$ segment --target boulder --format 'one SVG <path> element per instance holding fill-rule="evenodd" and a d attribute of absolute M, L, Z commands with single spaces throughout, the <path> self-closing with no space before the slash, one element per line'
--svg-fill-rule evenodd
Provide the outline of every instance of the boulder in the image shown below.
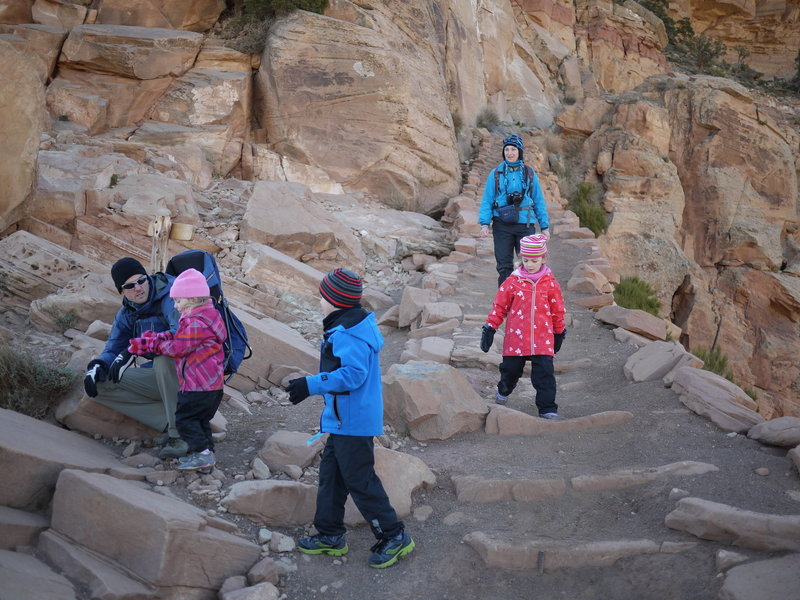
<path fill-rule="evenodd" d="M 157 596 L 168 597 L 177 588 L 183 588 L 190 598 L 193 594 L 209 596 L 217 591 L 227 577 L 245 573 L 258 558 L 261 547 L 231 532 L 231 524 L 208 516 L 200 509 L 176 499 L 166 497 L 134 484 L 105 475 L 65 469 L 60 475 L 53 500 L 52 528 L 44 534 L 40 549 L 48 561 L 62 569 L 69 577 L 78 579 L 91 590 L 93 598 L 100 587 L 108 584 L 108 568 L 119 572 L 118 579 L 134 572 L 138 580 L 155 589 Z M 103 557 L 104 567 L 97 571 L 95 557 Z"/>
<path fill-rule="evenodd" d="M 33 556 L 6 550 L 0 550 L 0 579 L 3 583 L 0 593 L 0 600 L 15 600 L 23 598 L 35 598 L 39 600 L 78 600 L 79 595 L 70 581 Z"/>
<path fill-rule="evenodd" d="M 133 2 L 129 0 L 104 0 L 99 4 L 96 20 L 97 24 L 136 26 L 151 28 L 161 28 L 201 32 L 206 31 L 214 25 L 225 8 L 225 0 L 197 0 L 178 2 L 171 0 L 138 0 Z"/>
<path fill-rule="evenodd" d="M 116 25 L 81 25 L 72 27 L 63 47 L 59 64 L 68 67 L 114 74 L 134 79 L 146 80 L 180 76 L 191 67 L 202 45 L 203 36 L 198 33 L 151 27 L 139 27 Z"/>
<path fill-rule="evenodd" d="M 315 201 L 308 187 L 300 184 L 284 182 L 258 181 L 254 187 L 240 229 L 240 238 L 247 241 L 261 243 L 325 272 L 343 264 L 358 272 L 363 272 L 365 257 L 359 241 L 352 232 Z"/>
<path fill-rule="evenodd" d="M 384 410 L 386 419 L 399 431 L 408 430 L 411 437 L 418 440 L 447 439 L 455 435 L 479 429 L 483 424 L 488 410 L 486 404 L 476 393 L 462 373 L 450 366 L 431 362 L 394 364 L 383 377 L 384 389 Z"/>
<path fill-rule="evenodd" d="M 0 549 L 7 550 L 13 550 L 17 547 L 34 547 L 40 533 L 49 527 L 49 521 L 41 515 L 0 505 Z"/>
<path fill-rule="evenodd" d="M 242 391 L 252 391 L 261 378 L 266 378 L 275 385 L 281 385 L 285 367 L 290 367 L 294 370 L 311 374 L 317 371 L 319 360 L 319 351 L 296 331 L 283 323 L 269 317 L 257 317 L 248 312 L 244 307 L 240 310 L 236 304 L 231 305 L 247 330 L 249 343 L 253 350 L 254 358 L 243 361 L 236 375 L 250 382 L 249 385 L 243 383 L 236 388 Z"/>
<path fill-rule="evenodd" d="M 623 370 L 626 378 L 635 382 L 650 381 L 662 378 L 670 372 L 687 354 L 684 348 L 679 343 L 655 341 L 648 344 L 630 356 L 625 363 Z M 698 367 L 702 366 L 702 361 L 696 359 L 694 366 Z"/>
<path fill-rule="evenodd" d="M 786 447 L 794 447 L 800 445 L 800 418 L 796 417 L 781 417 L 756 424 L 747 432 L 747 436 L 764 444 Z"/>
<path fill-rule="evenodd" d="M 553 421 L 529 415 L 507 407 L 497 405 L 492 407 L 486 420 L 485 430 L 487 434 L 500 435 L 536 435 L 549 432 L 579 431 L 623 422 L 633 418 L 633 414 L 626 411 L 608 411 L 576 418 Z"/>
<path fill-rule="evenodd" d="M 355 9 L 370 25 L 297 10 L 271 27 L 256 79 L 258 95 L 264 99 L 256 118 L 264 123 L 273 149 L 298 161 L 322 169 L 349 190 L 368 190 L 382 197 L 385 204 L 426 213 L 459 191 L 460 173 L 446 86 L 430 82 L 441 82 L 441 58 L 431 45 L 421 51 L 419 43 L 403 44 L 409 30 L 397 28 L 396 19 L 415 22 L 412 28 L 431 29 L 432 23 L 427 19 L 420 21 L 417 13 L 396 7 L 388 15 L 377 5 L 374 10 Z M 409 136 L 415 140 L 413 146 L 399 141 Z M 293 98 L 292 106 L 281 100 L 287 95 Z M 341 127 L 349 122 L 359 122 L 359 127 Z M 320 138 L 329 139 L 328 144 L 318 144 Z"/>
<path fill-rule="evenodd" d="M 275 526 L 299 526 L 309 524 L 313 519 L 316 497 L 316 486 L 293 481 L 271 480 L 259 480 L 233 483 L 227 496 L 222 499 L 221 504 L 231 513 L 244 515 L 256 521 Z"/>
<path fill-rule="evenodd" d="M 606 306 L 597 311 L 594 316 L 597 320 L 626 329 L 654 340 L 665 340 L 666 336 L 666 329 L 664 320 L 640 309 L 629 309 L 616 305 Z"/>
<path fill-rule="evenodd" d="M 0 104 L 5 108 L 0 115 L 0 128 L 3 132 L 3 143 L 0 147 L 0 189 L 4 190 L 0 202 L 0 232 L 4 230 L 28 214 L 30 208 L 25 204 L 35 191 L 37 158 L 40 138 L 44 127 L 43 110 L 44 103 L 43 74 L 38 67 L 38 59 L 16 47 L 7 40 L 0 39 L 0 78 L 4 83 L 0 90 Z"/>
<path fill-rule="evenodd" d="M 665 517 L 665 525 L 670 528 L 687 532 L 700 538 L 765 552 L 800 551 L 800 515 L 775 515 L 739 509 L 731 506 L 698 498 L 689 497 L 679 500 L 676 508 Z"/>
<path fill-rule="evenodd" d="M 0 505 L 23 510 L 42 510 L 50 504 L 59 475 L 63 469 L 81 469 L 88 472 L 111 473 L 123 478 L 142 479 L 142 474 L 121 464 L 114 450 L 103 444 L 80 435 L 6 409 L 0 409 L 0 463 L 5 483 L 0 490 Z"/>
<path fill-rule="evenodd" d="M 763 417 L 755 411 L 756 406 L 752 399 L 740 388 L 726 379 L 709 371 L 685 366 L 676 370 L 673 378 L 672 389 L 680 395 L 680 401 L 694 412 L 708 419 L 724 431 L 735 432 L 744 434 L 753 426 L 764 421 Z"/>
<path fill-rule="evenodd" d="M 321 451 L 324 445 L 324 439 L 317 439 L 312 445 L 306 444 L 310 437 L 307 433 L 283 430 L 275 432 L 264 443 L 257 456 L 268 466 L 271 471 L 282 471 L 287 465 L 294 465 L 304 468 L 310 465 Z"/>
<path fill-rule="evenodd" d="M 412 498 L 413 492 L 419 489 L 428 489 L 436 485 L 436 477 L 420 458 L 385 448 L 375 444 L 375 472 L 380 479 L 389 499 L 399 518 L 406 518 L 411 514 Z M 363 524 L 365 522 L 350 496 L 346 504 L 345 517 L 345 523 L 349 525 Z"/>
<path fill-rule="evenodd" d="M 783 557 L 761 560 L 742 565 L 735 566 L 728 570 L 718 596 L 719 600 L 786 600 L 797 593 L 797 574 L 800 567 L 800 554 L 795 553 Z"/>
<path fill-rule="evenodd" d="M 261 144 L 254 144 L 252 148 L 253 154 L 253 179 L 259 180 L 284 181 L 305 184 L 312 192 L 324 194 L 343 194 L 344 191 L 340 183 L 336 182 L 322 169 L 294 161 L 271 150 Z"/>
<path fill-rule="evenodd" d="M 399 313 L 398 326 L 402 328 L 414 325 L 413 329 L 418 325 L 417 320 L 426 304 L 434 302 L 438 299 L 438 293 L 434 290 L 418 288 L 410 286 L 406 286 L 403 291 L 399 307 Z"/>

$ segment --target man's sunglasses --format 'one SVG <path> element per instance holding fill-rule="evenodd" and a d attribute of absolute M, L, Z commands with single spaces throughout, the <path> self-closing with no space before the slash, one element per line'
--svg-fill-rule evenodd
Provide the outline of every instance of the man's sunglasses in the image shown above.
<path fill-rule="evenodd" d="M 146 275 L 141 275 L 136 281 L 123 284 L 119 287 L 124 290 L 133 290 L 136 285 L 143 286 L 148 279 Z"/>

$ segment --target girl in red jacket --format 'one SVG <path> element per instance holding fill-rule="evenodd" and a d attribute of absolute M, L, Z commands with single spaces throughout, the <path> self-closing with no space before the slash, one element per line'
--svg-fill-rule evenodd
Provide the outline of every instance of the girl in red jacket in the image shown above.
<path fill-rule="evenodd" d="M 483 327 L 480 346 L 482 351 L 489 352 L 496 330 L 506 320 L 505 333 L 496 402 L 504 406 L 521 377 L 526 361 L 531 361 L 531 381 L 536 393 L 536 403 L 540 418 L 559 420 L 556 401 L 556 382 L 554 374 L 553 357 L 560 349 L 566 333 L 564 321 L 565 309 L 560 287 L 550 269 L 544 264 L 547 256 L 547 236 L 540 234 L 523 237 L 520 243 L 520 255 L 523 263 L 499 286 L 492 308 Z"/>
<path fill-rule="evenodd" d="M 223 344 L 227 335 L 226 329 L 218 310 L 214 307 L 207 282 L 203 274 L 194 269 L 187 269 L 176 278 L 169 292 L 181 314 L 177 330 L 174 336 L 169 332 L 156 333 L 149 331 L 131 340 L 129 350 L 133 354 L 152 353 L 174 357 L 179 381 L 179 389 L 176 416 L 176 426 L 182 438 L 188 445 L 189 456 L 179 459 L 178 470 L 200 470 L 208 473 L 216 463 L 210 422 L 218 409 L 223 395 L 224 376 L 223 371 L 224 357 Z"/>

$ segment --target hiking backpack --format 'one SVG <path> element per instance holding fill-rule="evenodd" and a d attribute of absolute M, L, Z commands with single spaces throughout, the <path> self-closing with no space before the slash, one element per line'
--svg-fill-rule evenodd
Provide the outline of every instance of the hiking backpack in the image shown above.
<path fill-rule="evenodd" d="M 528 165 L 524 165 L 523 186 L 523 192 L 527 191 L 533 180 L 534 176 L 534 171 L 532 167 Z M 500 180 L 499 178 L 500 174 L 505 175 L 505 171 L 497 167 L 494 172 L 495 198 L 500 191 Z"/>
<path fill-rule="evenodd" d="M 523 184 L 523 196 L 526 193 L 533 181 L 535 172 L 531 166 L 527 165 L 524 165 Z M 500 174 L 505 175 L 505 170 L 500 169 L 506 165 L 503 163 L 494 170 L 494 176 L 495 192 L 494 197 L 496 198 L 500 191 Z M 528 214 L 528 225 L 530 225 L 531 219 L 531 211 L 534 209 L 532 205 L 524 209 Z M 498 211 L 499 207 L 495 199 L 492 206 L 493 210 Z M 516 222 L 517 216 L 513 217 L 513 222 Z"/>
<path fill-rule="evenodd" d="M 239 318 L 233 313 L 224 297 L 220 273 L 213 255 L 203 250 L 196 249 L 182 252 L 172 257 L 166 266 L 165 273 L 174 277 L 190 268 L 194 268 L 205 276 L 215 308 L 219 311 L 227 331 L 227 337 L 223 345 L 225 357 L 224 362 L 224 372 L 227 376 L 226 381 L 237 371 L 242 361 L 248 359 L 252 356 L 252 349 L 248 342 L 247 332 Z"/>

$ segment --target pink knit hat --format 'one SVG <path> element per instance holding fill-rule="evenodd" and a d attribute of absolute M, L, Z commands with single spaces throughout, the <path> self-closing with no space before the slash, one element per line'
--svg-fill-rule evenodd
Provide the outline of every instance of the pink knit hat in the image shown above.
<path fill-rule="evenodd" d="M 209 287 L 203 274 L 193 268 L 189 268 L 178 275 L 174 281 L 170 290 L 170 296 L 173 298 L 185 298 L 208 297 L 210 293 Z"/>
<path fill-rule="evenodd" d="M 524 237 L 520 241 L 520 256 L 524 258 L 533 258 L 547 256 L 547 237 L 542 234 L 536 234 Z"/>

